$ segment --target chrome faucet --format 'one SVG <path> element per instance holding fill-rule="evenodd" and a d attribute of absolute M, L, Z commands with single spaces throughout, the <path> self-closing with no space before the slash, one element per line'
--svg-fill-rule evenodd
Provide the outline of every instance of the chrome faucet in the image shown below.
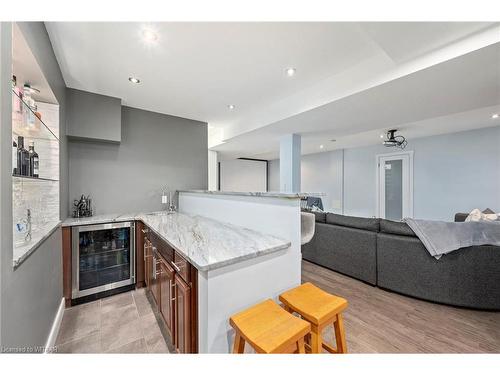
<path fill-rule="evenodd" d="M 169 202 L 168 213 L 175 213 L 177 209 L 173 202 L 172 191 L 169 191 L 168 195 L 169 199 Z"/>
<path fill-rule="evenodd" d="M 27 209 L 26 228 L 25 242 L 27 242 L 31 241 L 32 237 L 32 225 L 31 210 L 29 209 Z"/>
<path fill-rule="evenodd" d="M 171 191 L 170 192 L 166 186 L 162 191 L 162 204 L 168 205 L 167 206 L 167 213 L 173 213 L 177 211 L 177 209 L 173 201 L 173 194 L 176 194 Z"/>

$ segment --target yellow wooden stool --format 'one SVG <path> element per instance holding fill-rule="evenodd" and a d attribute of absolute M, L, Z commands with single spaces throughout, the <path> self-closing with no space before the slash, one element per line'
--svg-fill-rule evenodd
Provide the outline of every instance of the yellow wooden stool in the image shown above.
<path fill-rule="evenodd" d="M 329 294 L 309 282 L 285 292 L 279 296 L 279 300 L 283 303 L 286 310 L 292 313 L 297 312 L 302 318 L 311 323 L 310 349 L 312 353 L 321 353 L 323 348 L 332 353 L 347 353 L 342 313 L 348 305 L 347 301 L 343 298 Z M 335 334 L 336 348 L 324 342 L 321 336 L 323 329 L 332 323 Z"/>
<path fill-rule="evenodd" d="M 304 338 L 311 332 L 311 325 L 307 322 L 288 313 L 275 302 L 272 300 L 267 300 L 238 313 L 230 318 L 230 323 L 236 333 L 234 344 L 233 353 L 243 353 L 246 341 L 258 353 L 305 353 Z"/>

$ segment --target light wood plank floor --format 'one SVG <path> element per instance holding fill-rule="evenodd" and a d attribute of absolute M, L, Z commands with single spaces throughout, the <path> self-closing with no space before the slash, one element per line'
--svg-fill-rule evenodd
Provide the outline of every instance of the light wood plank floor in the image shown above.
<path fill-rule="evenodd" d="M 450 307 L 420 300 L 385 291 L 303 260 L 302 267 L 302 281 L 313 283 L 324 290 L 347 299 L 350 304 L 344 314 L 348 352 L 353 353 L 500 353 L 500 312 L 489 312 Z M 331 332 L 324 332 L 325 339 L 331 338 Z"/>

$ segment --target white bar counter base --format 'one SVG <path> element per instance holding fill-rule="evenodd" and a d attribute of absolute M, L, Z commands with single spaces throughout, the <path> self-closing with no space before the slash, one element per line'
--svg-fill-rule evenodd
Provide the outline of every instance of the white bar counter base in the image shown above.
<path fill-rule="evenodd" d="M 192 191 L 179 191 L 179 212 L 191 215 L 199 215 L 276 236 L 290 242 L 292 246 L 283 250 L 213 270 L 199 271 L 198 280 L 199 353 L 230 353 L 235 334 L 229 324 L 229 317 L 238 312 L 266 299 L 275 298 L 281 293 L 301 283 L 301 234 L 300 199 L 304 194 L 284 193 L 235 193 Z"/>

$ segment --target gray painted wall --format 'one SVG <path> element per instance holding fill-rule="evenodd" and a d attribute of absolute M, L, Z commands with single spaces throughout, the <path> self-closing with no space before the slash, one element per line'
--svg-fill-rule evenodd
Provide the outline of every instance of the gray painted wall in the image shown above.
<path fill-rule="evenodd" d="M 468 212 L 475 208 L 483 209 L 488 207 L 500 213 L 500 126 L 410 140 L 406 151 L 414 150 L 414 217 L 438 220 L 452 220 L 455 212 Z M 306 155 L 302 157 L 302 191 L 319 191 L 327 193 L 326 200 L 330 200 L 343 195 L 344 214 L 349 215 L 370 217 L 376 215 L 376 155 L 396 151 L 379 145 L 344 150 L 343 182 L 339 175 L 343 169 L 339 167 L 340 151 Z M 279 161 L 271 161 L 269 181 L 272 188 L 279 187 Z"/>
<path fill-rule="evenodd" d="M 67 88 L 67 110 L 68 114 L 67 123 L 67 133 L 68 137 L 73 137 L 92 140 L 99 140 L 119 143 L 121 140 L 121 99 L 74 89 Z"/>
<path fill-rule="evenodd" d="M 10 88 L 9 77 L 11 73 L 12 59 L 11 53 L 12 49 L 11 44 L 12 35 L 11 24 L 6 22 L 0 22 L 0 216 L 0 249 L 2 250 L 0 256 L 0 347 L 3 347 L 3 336 L 4 316 L 3 312 L 4 300 L 3 302 L 4 279 L 8 279 L 4 276 L 3 269 L 9 258 L 8 252 L 3 249 L 10 249 L 12 245 L 12 187 L 10 175 L 12 174 L 10 157 L 8 156 L 11 145 L 11 124 L 12 98 L 10 92 Z M 12 261 L 12 251 L 10 251 L 10 257 Z"/>
<path fill-rule="evenodd" d="M 0 212 L 2 220 L 1 233 L 1 324 L 1 346 L 8 347 L 41 346 L 45 344 L 62 297 L 61 231 L 57 230 L 23 263 L 14 271 L 12 267 L 12 194 L 10 163 L 10 157 L 5 158 L 6 150 L 10 152 L 10 135 L 8 141 L 3 137 L 0 145 L 2 158 L 1 179 L 1 197 Z M 67 147 L 65 132 L 65 84 L 43 22 L 20 22 L 19 26 L 60 105 L 60 177 L 61 217 L 66 218 L 68 195 L 67 184 L 68 178 Z M 9 78 L 10 74 L 4 75 L 4 68 L 10 72 L 11 56 L 3 50 L 3 46 L 11 42 L 10 24 L 3 23 L 0 43 L 2 47 L 1 59 L 2 75 Z M 9 110 L 1 115 L 3 120 L 7 115 L 10 123 L 10 105 Z M 10 102 L 10 89 L 1 89 L 1 93 L 9 93 Z M 7 128 L 10 133 L 10 125 L 1 129 Z M 8 169 L 4 164 L 9 163 Z"/>
<path fill-rule="evenodd" d="M 122 106 L 122 140 L 120 144 L 79 142 L 71 141 L 69 149 L 70 197 L 71 202 L 82 194 L 91 194 L 97 214 L 110 213 L 122 213 L 138 211 L 150 211 L 163 209 L 161 202 L 161 191 L 166 185 L 170 190 L 183 189 L 206 189 L 208 176 L 207 129 L 206 123 Z"/>

